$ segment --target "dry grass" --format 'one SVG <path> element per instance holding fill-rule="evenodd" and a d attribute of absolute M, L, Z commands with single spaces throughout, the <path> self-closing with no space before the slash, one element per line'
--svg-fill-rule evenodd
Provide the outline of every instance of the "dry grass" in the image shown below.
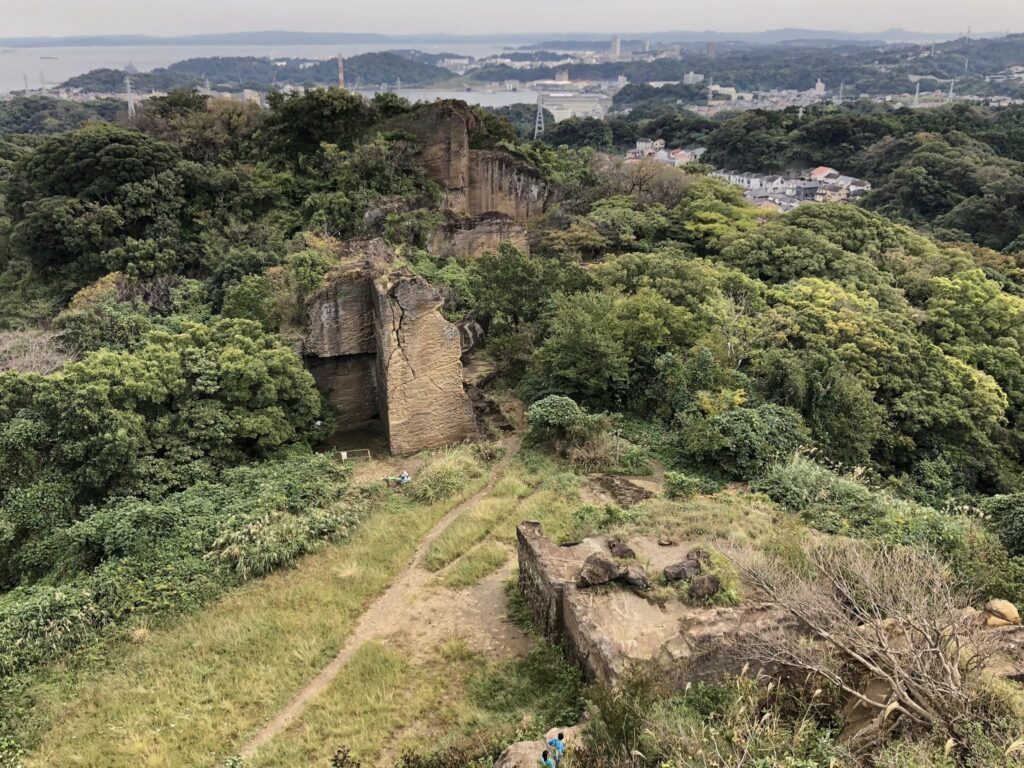
<path fill-rule="evenodd" d="M 25 760 L 25 766 L 174 767 L 216 765 L 276 711 L 334 655 L 367 605 L 386 587 L 411 556 L 419 540 L 449 509 L 484 485 L 483 479 L 466 483 L 456 498 L 426 507 L 396 502 L 375 511 L 348 540 L 302 560 L 297 567 L 251 583 L 202 611 L 153 630 L 143 642 L 111 648 L 107 659 L 78 674 L 74 681 L 58 672 L 36 687 L 35 734 L 28 734 L 28 743 L 39 742 Z"/>
<path fill-rule="evenodd" d="M 32 373 L 48 374 L 60 369 L 65 364 L 75 359 L 74 355 L 61 348 L 58 343 L 60 336 L 57 332 L 34 329 L 7 331 L 0 332 L 0 371 L 13 371 L 23 373 Z"/>

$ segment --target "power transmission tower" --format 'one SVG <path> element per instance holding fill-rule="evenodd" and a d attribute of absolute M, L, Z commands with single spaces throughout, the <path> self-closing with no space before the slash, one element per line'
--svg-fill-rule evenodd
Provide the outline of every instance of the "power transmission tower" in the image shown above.
<path fill-rule="evenodd" d="M 338 84 L 340 89 L 345 90 L 346 88 L 344 65 L 341 53 L 337 54 L 338 72 Z"/>
<path fill-rule="evenodd" d="M 954 98 L 954 94 L 955 78 L 950 81 L 950 88 L 948 94 L 947 101 L 952 102 Z"/>
<path fill-rule="evenodd" d="M 136 115 L 136 111 L 133 92 L 130 77 L 130 75 L 126 75 L 124 80 L 125 84 L 128 113 L 129 120 L 134 119 Z"/>
<path fill-rule="evenodd" d="M 914 107 L 918 107 L 920 103 L 920 80 L 917 80 L 916 87 L 913 104 Z"/>
<path fill-rule="evenodd" d="M 543 94 L 538 96 L 537 107 L 537 111 L 535 121 L 534 141 L 538 140 L 545 130 L 545 126 L 543 100 Z"/>

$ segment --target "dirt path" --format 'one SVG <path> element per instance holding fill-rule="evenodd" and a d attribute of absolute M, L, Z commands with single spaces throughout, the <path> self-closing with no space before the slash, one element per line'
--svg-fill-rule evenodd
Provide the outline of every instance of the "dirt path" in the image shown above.
<path fill-rule="evenodd" d="M 519 438 L 509 437 L 503 442 L 505 454 L 492 469 L 487 484 L 477 493 L 448 512 L 420 541 L 410 561 L 385 592 L 378 597 L 361 616 L 351 634 L 332 661 L 315 677 L 259 731 L 244 745 L 239 754 L 244 759 L 250 758 L 265 744 L 283 731 L 302 714 L 306 706 L 329 686 L 342 670 L 356 651 L 367 642 L 392 633 L 396 626 L 396 618 L 413 597 L 429 586 L 432 576 L 422 565 L 427 549 L 459 515 L 472 507 L 487 495 L 519 448 Z"/>

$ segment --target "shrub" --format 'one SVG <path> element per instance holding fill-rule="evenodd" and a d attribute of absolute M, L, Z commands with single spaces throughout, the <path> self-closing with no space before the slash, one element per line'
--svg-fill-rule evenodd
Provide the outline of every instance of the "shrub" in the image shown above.
<path fill-rule="evenodd" d="M 415 477 L 408 487 L 408 493 L 413 499 L 422 503 L 432 503 L 453 497 L 463 489 L 469 480 L 480 477 L 484 471 L 469 449 L 459 448 L 441 453 Z"/>
<path fill-rule="evenodd" d="M 1024 556 L 1024 493 L 1019 492 L 1014 494 L 999 495 L 982 500 L 980 506 L 982 510 L 990 520 L 992 527 L 1010 554 L 1014 556 Z"/>
<path fill-rule="evenodd" d="M 734 408 L 718 415 L 698 421 L 689 427 L 689 434 L 683 435 L 690 454 L 703 462 L 716 465 L 737 479 L 747 479 L 757 476 L 771 465 L 786 458 L 811 439 L 800 413 L 792 409 L 770 403 L 756 408 Z"/>
<path fill-rule="evenodd" d="M 976 520 L 893 497 L 887 493 L 873 490 L 851 476 L 843 477 L 799 455 L 787 463 L 775 465 L 751 485 L 752 489 L 763 492 L 789 510 L 799 514 L 808 525 L 826 533 L 876 539 L 894 545 L 906 545 L 931 549 L 939 554 L 975 589 L 985 597 L 1006 597 L 1020 594 L 1024 589 L 1024 563 L 1018 558 L 1011 558 L 997 537 L 988 531 Z"/>
<path fill-rule="evenodd" d="M 613 421 L 605 414 L 589 414 L 572 399 L 561 395 L 550 395 L 530 405 L 526 414 L 528 425 L 527 442 L 534 445 L 543 445 L 552 449 L 555 453 L 568 459 L 576 466 L 587 469 L 606 467 L 612 462 L 614 447 L 612 439 L 607 431 Z"/>
<path fill-rule="evenodd" d="M 665 473 L 665 495 L 671 499 L 686 499 L 701 492 L 702 486 L 702 481 L 690 475 L 679 472 L 669 471 Z"/>

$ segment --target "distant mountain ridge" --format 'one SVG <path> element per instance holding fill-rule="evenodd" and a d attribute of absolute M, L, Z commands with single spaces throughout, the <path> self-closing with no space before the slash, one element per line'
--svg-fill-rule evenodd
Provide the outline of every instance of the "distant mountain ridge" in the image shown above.
<path fill-rule="evenodd" d="M 0 46 L 15 47 L 197 45 L 374 44 L 389 45 L 403 43 L 472 43 L 501 42 L 535 44 L 551 39 L 551 33 L 453 35 L 445 33 L 430 33 L 414 35 L 392 35 L 373 33 L 333 32 L 309 32 L 270 30 L 264 31 L 168 36 L 140 35 L 33 36 L 0 38 Z M 867 33 L 790 28 L 755 32 L 689 31 L 685 30 L 642 33 L 622 33 L 623 37 L 663 42 L 733 41 L 760 44 L 769 44 L 801 40 L 873 41 L 884 42 L 926 42 L 955 39 L 964 33 L 927 33 L 898 29 Z M 559 39 L 570 41 L 605 41 L 615 32 L 559 34 Z M 975 37 L 1002 36 L 1005 32 L 979 34 Z"/>

